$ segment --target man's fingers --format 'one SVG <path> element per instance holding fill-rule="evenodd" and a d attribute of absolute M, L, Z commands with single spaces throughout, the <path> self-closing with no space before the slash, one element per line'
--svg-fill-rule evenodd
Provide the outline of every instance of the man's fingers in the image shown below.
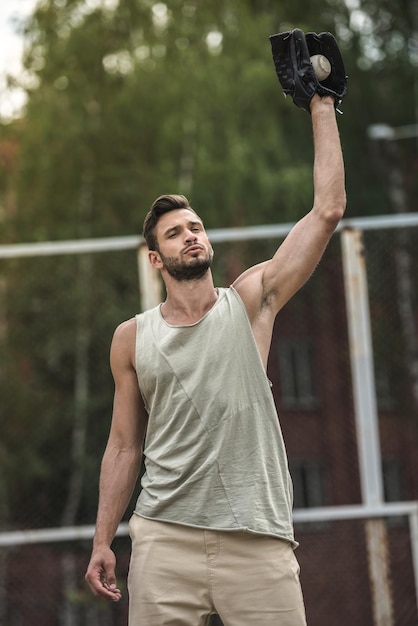
<path fill-rule="evenodd" d="M 102 586 L 103 592 L 103 597 L 112 601 L 116 602 L 120 600 L 122 596 L 120 589 L 116 588 L 116 584 L 109 585 L 109 584 L 105 582 Z"/>
<path fill-rule="evenodd" d="M 113 562 L 108 561 L 104 563 L 104 580 L 107 585 L 107 588 L 116 588 L 116 584 L 115 567 Z"/>
<path fill-rule="evenodd" d="M 119 601 L 122 595 L 120 589 L 116 588 L 116 583 L 109 584 L 105 582 L 104 584 L 103 582 L 103 588 L 111 595 L 107 595 L 108 598 L 115 602 Z"/>
<path fill-rule="evenodd" d="M 112 600 L 117 601 L 121 598 L 121 591 L 117 587 L 116 583 L 115 566 L 115 560 L 112 556 L 112 558 L 104 562 L 104 575 L 103 586 L 112 596 Z"/>
<path fill-rule="evenodd" d="M 93 594 L 98 597 L 116 602 L 120 600 L 122 596 L 121 591 L 116 586 L 116 584 L 110 585 L 105 581 L 102 581 L 101 578 L 94 578 L 86 576 L 86 580 Z"/>
<path fill-rule="evenodd" d="M 100 597 L 112 601 L 119 601 L 121 597 L 121 591 L 117 588 L 114 567 L 114 561 L 98 561 L 92 560 L 89 565 L 85 578 L 93 593 L 96 597 Z"/>

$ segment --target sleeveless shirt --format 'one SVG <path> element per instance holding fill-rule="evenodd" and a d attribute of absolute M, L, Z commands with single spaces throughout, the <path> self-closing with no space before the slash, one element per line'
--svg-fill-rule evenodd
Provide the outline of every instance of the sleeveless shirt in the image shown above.
<path fill-rule="evenodd" d="M 234 287 L 219 289 L 217 302 L 197 323 L 175 327 L 164 320 L 159 306 L 136 316 L 136 368 L 139 387 L 149 416 L 144 448 L 146 471 L 142 478 L 142 487 L 134 513 L 151 519 L 216 530 L 239 530 L 276 536 L 289 541 L 295 546 L 292 519 L 292 484 L 288 469 L 287 456 L 271 389 L 254 337 L 245 307 Z"/>

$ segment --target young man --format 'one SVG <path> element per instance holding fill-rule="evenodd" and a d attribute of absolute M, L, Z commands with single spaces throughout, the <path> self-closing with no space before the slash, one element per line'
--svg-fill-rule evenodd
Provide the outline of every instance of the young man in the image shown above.
<path fill-rule="evenodd" d="M 212 613 L 218 613 L 226 626 L 301 626 L 306 624 L 292 524 L 292 490 L 284 445 L 266 371 L 274 321 L 279 310 L 311 276 L 345 210 L 344 170 L 333 98 L 314 96 L 311 105 L 315 152 L 313 208 L 294 227 L 272 258 L 245 271 L 229 289 L 215 289 L 211 275 L 212 248 L 200 219 L 183 196 L 158 197 L 145 220 L 144 231 L 151 265 L 160 271 L 166 285 L 167 299 L 159 306 L 118 326 L 111 346 L 111 364 L 115 382 L 115 398 L 111 429 L 102 464 L 98 513 L 93 551 L 86 578 L 95 596 L 115 601 L 122 597 L 115 580 L 115 556 L 110 546 L 138 478 L 145 434 L 146 471 L 136 509 L 130 521 L 132 552 L 128 583 L 130 599 L 129 626 L 204 626 Z"/>

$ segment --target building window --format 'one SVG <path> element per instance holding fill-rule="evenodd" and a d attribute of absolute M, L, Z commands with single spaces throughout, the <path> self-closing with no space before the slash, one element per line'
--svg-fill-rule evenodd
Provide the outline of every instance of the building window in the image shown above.
<path fill-rule="evenodd" d="M 401 469 L 399 460 L 394 458 L 384 459 L 382 461 L 383 480 L 384 496 L 385 502 L 398 502 L 402 501 L 402 484 Z"/>
<path fill-rule="evenodd" d="M 294 508 L 301 508 L 320 507 L 325 505 L 323 481 L 323 471 L 320 462 L 315 460 L 299 460 L 290 462 L 290 471 L 292 478 L 294 493 Z"/>
<path fill-rule="evenodd" d="M 401 465 L 400 459 L 392 458 L 387 458 L 382 460 L 382 472 L 383 482 L 384 498 L 385 502 L 399 502 L 403 500 L 403 487 Z M 397 526 L 405 524 L 407 518 L 402 516 L 390 516 L 387 520 L 388 526 Z"/>
<path fill-rule="evenodd" d="M 310 342 L 304 339 L 283 339 L 279 344 L 279 362 L 281 397 L 281 402 L 285 408 L 293 408 L 312 409 L 317 405 L 317 401 L 314 382 L 312 350 Z"/>
<path fill-rule="evenodd" d="M 376 364 L 375 380 L 377 400 L 378 408 L 381 410 L 392 410 L 396 408 L 396 402 L 393 390 L 393 376 L 391 375 L 390 368 L 386 365 Z"/>

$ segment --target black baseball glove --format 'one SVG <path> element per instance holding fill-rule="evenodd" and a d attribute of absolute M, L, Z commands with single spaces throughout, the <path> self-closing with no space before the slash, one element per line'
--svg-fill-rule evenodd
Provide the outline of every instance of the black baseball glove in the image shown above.
<path fill-rule="evenodd" d="M 294 103 L 309 112 L 311 100 L 315 93 L 321 96 L 333 96 L 337 110 L 347 91 L 347 78 L 341 54 L 337 42 L 332 34 L 326 32 L 318 34 L 310 33 L 304 34 L 299 28 L 294 30 L 270 36 L 273 58 L 277 75 L 285 95 L 291 95 Z M 317 54 L 323 54 L 331 63 L 331 74 L 324 80 L 319 82 L 315 74 L 310 57 Z"/>

